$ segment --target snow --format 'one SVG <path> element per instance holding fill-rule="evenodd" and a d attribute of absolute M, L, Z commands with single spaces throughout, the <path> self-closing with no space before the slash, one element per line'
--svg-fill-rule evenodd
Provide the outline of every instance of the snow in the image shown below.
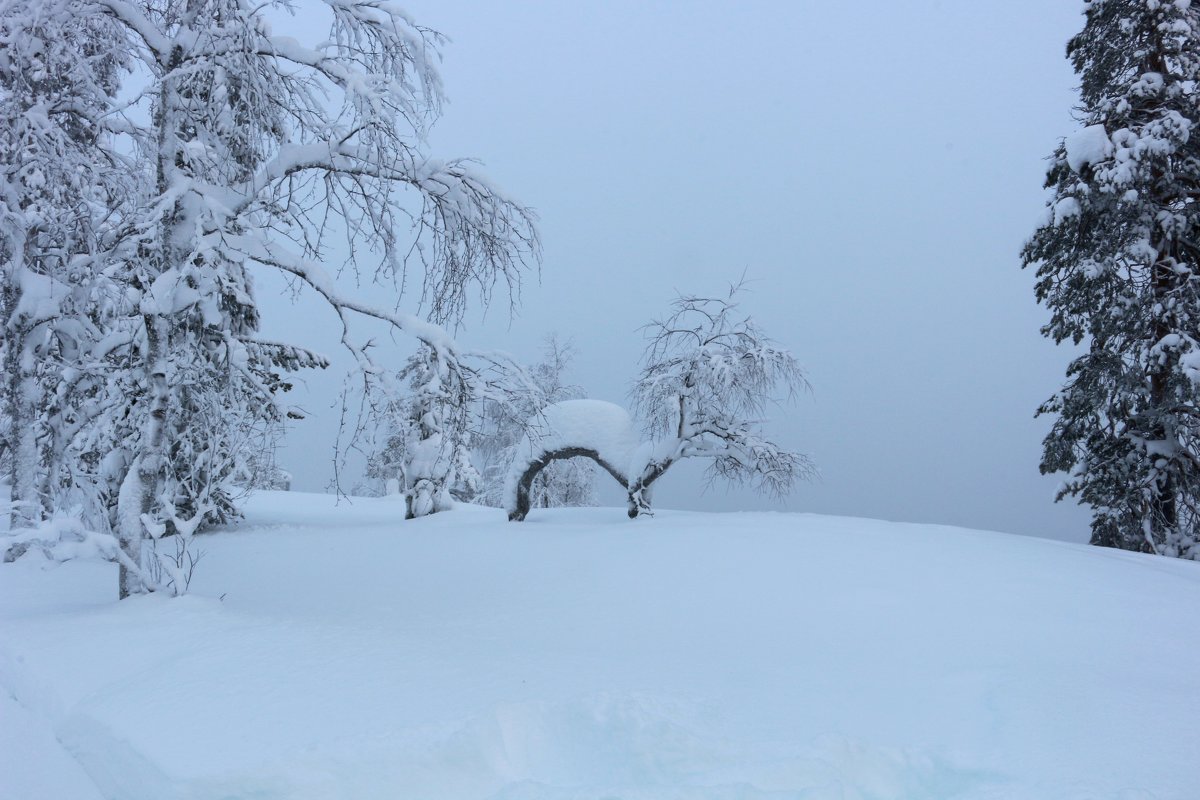
<path fill-rule="evenodd" d="M 1080 215 L 1081 211 L 1081 207 L 1077 198 L 1071 197 L 1067 197 L 1060 200 L 1054 205 L 1053 216 L 1054 224 L 1060 224 L 1069 219 Z"/>
<path fill-rule="evenodd" d="M 8 692 L 0 692 L 0 762 L 3 766 L 3 777 L 0 786 L 0 796 L 8 798 L 62 798 L 66 800 L 103 800 L 103 796 L 81 766 L 60 746 L 47 719 L 34 714 L 21 705 Z"/>
<path fill-rule="evenodd" d="M 60 314 L 62 301 L 70 294 L 70 287 L 50 276 L 40 274 L 28 269 L 21 269 L 16 276 L 19 289 L 19 301 L 12 313 L 15 319 L 26 319 L 26 324 L 43 322 L 54 318 Z"/>
<path fill-rule="evenodd" d="M 502 511 L 469 506 L 406 523 L 398 497 L 338 502 L 331 496 L 265 492 L 252 499 L 244 525 L 194 539 L 205 552 L 189 597 L 146 596 L 115 603 L 116 572 L 109 564 L 73 562 L 50 569 L 33 557 L 0 568 L 0 798 L 162 799 L 475 798 L 542 800 L 565 798 L 896 798 L 1186 800 L 1199 785 L 1200 631 L 1200 564 L 955 528 L 780 513 L 709 514 L 660 511 L 654 518 L 628 521 L 622 508 L 543 510 L 519 526 L 506 522 Z"/>
<path fill-rule="evenodd" d="M 568 446 L 579 446 L 593 449 L 612 463 L 623 466 L 629 463 L 630 456 L 641 443 L 629 414 L 623 407 L 606 401 L 591 399 L 572 399 L 548 405 L 541 413 L 541 419 L 536 422 L 535 442 L 545 449 L 557 449 Z"/>
<path fill-rule="evenodd" d="M 1113 152 L 1113 146 L 1103 125 L 1098 124 L 1082 128 L 1066 138 L 1064 142 L 1068 165 L 1073 172 L 1079 173 L 1084 165 L 1093 165 L 1110 157 Z"/>
<path fill-rule="evenodd" d="M 539 458 L 543 455 L 568 448 L 581 448 L 595 451 L 604 462 L 628 476 L 639 473 L 643 462 L 637 460 L 642 444 L 629 413 L 622 407 L 610 402 L 592 399 L 574 399 L 551 404 L 545 407 L 537 419 L 530 421 L 530 429 L 515 451 L 520 457 L 514 459 L 509 471 L 504 492 L 506 507 L 514 508 L 516 504 L 517 483 L 531 461 Z"/>

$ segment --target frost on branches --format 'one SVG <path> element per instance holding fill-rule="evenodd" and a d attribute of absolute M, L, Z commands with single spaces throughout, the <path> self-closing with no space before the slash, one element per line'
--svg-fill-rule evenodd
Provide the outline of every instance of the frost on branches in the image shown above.
<path fill-rule="evenodd" d="M 749 317 L 741 316 L 735 299 L 741 285 L 734 285 L 726 297 L 681 296 L 674 301 L 670 316 L 646 326 L 648 341 L 641 372 L 632 391 L 635 409 L 642 416 L 645 441 L 635 445 L 629 414 L 614 404 L 591 400 L 570 401 L 547 407 L 542 419 L 533 418 L 509 470 L 504 497 L 510 520 L 522 521 L 530 510 L 529 488 L 538 472 L 566 457 L 591 458 L 627 490 L 629 517 L 650 512 L 652 486 L 674 463 L 687 458 L 709 459 L 708 478 L 749 484 L 776 497 L 788 493 L 796 482 L 816 473 L 808 457 L 784 449 L 763 435 L 761 414 L 781 391 L 789 398 L 808 385 L 794 356 L 767 337 Z"/>
<path fill-rule="evenodd" d="M 129 63 L 120 29 L 103 17 L 72 14 L 69 2 L 0 1 L 0 320 L 3 369 L 0 446 L 13 501 L 11 527 L 33 526 L 51 514 L 65 486 L 72 486 L 81 465 L 69 463 L 66 450 L 89 410 L 79 408 L 103 391 L 95 384 L 108 352 L 122 344 L 120 332 L 106 330 L 106 303 L 117 289 L 106 275 L 105 250 L 123 199 L 131 190 L 127 164 L 114 150 L 109 118 L 111 99 Z"/>
<path fill-rule="evenodd" d="M 406 364 L 397 379 L 408 383 L 408 394 L 388 391 L 368 419 L 380 441 L 368 463 L 367 476 L 381 483 L 396 479 L 405 499 L 407 520 L 450 509 L 454 499 L 470 501 L 478 491 L 479 477 L 470 460 L 470 417 L 473 388 L 462 371 L 449 371 L 433 348 L 424 345 Z"/>
<path fill-rule="evenodd" d="M 24 482 L 14 488 L 29 524 L 66 500 L 41 498 L 57 493 L 85 499 L 88 530 L 113 531 L 121 545 L 121 596 L 146 590 L 144 543 L 165 534 L 183 532 L 233 514 L 234 482 L 244 482 L 288 412 L 277 400 L 289 371 L 324 365 L 320 356 L 261 338 L 251 270 L 281 271 L 323 298 L 342 321 L 341 343 L 355 355 L 358 374 L 370 384 L 384 381 L 389 369 L 371 357 L 370 340 L 355 335 L 355 319 L 371 319 L 424 342 L 451 384 L 469 382 L 461 348 L 438 325 L 459 319 L 473 293 L 487 300 L 496 281 L 513 288 L 538 246 L 530 212 L 498 193 L 466 162 L 435 160 L 423 150 L 426 134 L 440 107 L 439 37 L 392 6 L 368 0 L 328 0 L 329 34 L 313 47 L 272 33 L 264 15 L 289 11 L 289 4 L 215 0 L 50 0 L 44 3 L 0 0 L 0 68 L 4 173 L 2 253 L 4 264 L 5 453 Z M 343 266 L 399 288 L 408 278 L 423 288 L 419 301 L 429 320 L 344 297 L 324 264 L 335 236 L 351 254 Z"/>
<path fill-rule="evenodd" d="M 789 399 L 809 385 L 793 355 L 766 336 L 749 317 L 742 316 L 735 299 L 742 286 L 734 285 L 726 297 L 681 296 L 674 301 L 670 315 L 645 327 L 648 343 L 643 359 L 643 366 L 632 391 L 634 409 L 642 417 L 645 435 L 649 438 L 639 470 L 631 475 L 629 487 L 629 516 L 649 510 L 652 485 L 675 463 L 686 458 L 704 458 L 710 461 L 708 478 L 750 484 L 756 489 L 778 497 L 789 492 L 797 480 L 810 478 L 816 471 L 807 456 L 783 449 L 763 435 L 761 414 L 781 390 Z"/>
<path fill-rule="evenodd" d="M 1037 268 L 1037 297 L 1052 313 L 1043 333 L 1057 342 L 1068 340 L 1087 348 L 1068 368 L 1066 385 L 1038 410 L 1055 418 L 1044 444 L 1041 471 L 1067 473 L 1059 499 L 1072 495 L 1093 508 L 1092 544 L 1195 559 L 1200 558 L 1200 312 L 1196 285 L 1200 279 L 1200 94 L 1200 9 L 1189 3 L 1154 0 L 1094 0 L 1086 4 L 1085 28 L 1068 44 L 1068 54 L 1081 80 L 1080 128 L 1055 151 L 1046 184 L 1053 192 L 1046 219 L 1022 251 L 1025 265 Z"/>
<path fill-rule="evenodd" d="M 481 465 L 483 487 L 479 500 L 488 505 L 507 508 L 506 483 L 511 465 L 529 457 L 528 448 L 522 444 L 531 433 L 534 437 L 547 428 L 546 409 L 552 405 L 585 397 L 584 388 L 567 382 L 565 378 L 575 351 L 570 344 L 550 335 L 545 340 L 542 359 L 527 370 L 526 390 L 521 392 L 522 384 L 514 384 L 503 401 L 488 401 L 480 409 L 479 431 L 474 449 Z M 594 462 L 586 458 L 555 459 L 539 471 L 528 489 L 530 508 L 596 505 Z"/>

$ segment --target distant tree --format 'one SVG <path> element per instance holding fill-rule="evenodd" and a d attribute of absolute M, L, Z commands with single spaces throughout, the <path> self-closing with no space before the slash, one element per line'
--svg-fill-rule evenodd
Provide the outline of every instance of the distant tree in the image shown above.
<path fill-rule="evenodd" d="M 750 483 L 754 488 L 778 496 L 788 493 L 796 481 L 812 476 L 815 471 L 808 457 L 784 449 L 763 435 L 761 413 L 780 391 L 789 399 L 809 385 L 793 355 L 767 337 L 749 317 L 741 316 L 735 299 L 742 286 L 734 284 L 726 297 L 679 296 L 673 303 L 670 315 L 645 327 L 648 342 L 641 372 L 631 393 L 635 409 L 642 416 L 645 434 L 650 439 L 644 464 L 629 478 L 629 515 L 633 517 L 650 510 L 650 489 L 671 466 L 684 458 L 704 458 L 710 460 L 708 478 Z"/>
<path fill-rule="evenodd" d="M 283 422 L 274 420 L 261 429 L 251 431 L 240 444 L 235 470 L 230 477 L 230 481 L 249 490 L 258 489 L 281 491 L 290 490 L 293 478 L 291 474 L 280 466 L 277 460 L 277 449 L 285 431 Z"/>
<path fill-rule="evenodd" d="M 375 443 L 367 464 L 367 477 L 382 485 L 397 479 L 406 504 L 406 518 L 411 519 L 449 509 L 454 499 L 465 501 L 473 499 L 479 488 L 479 476 L 470 459 L 471 432 L 470 420 L 473 392 L 469 380 L 463 379 L 461 373 L 446 369 L 436 351 L 424 345 L 408 361 L 397 377 L 407 391 L 377 391 L 368 420 Z"/>
<path fill-rule="evenodd" d="M 586 397 L 583 387 L 567 382 L 566 376 L 575 353 L 572 345 L 551 334 L 545 338 L 542 359 L 527 370 L 529 379 L 528 391 L 520 391 L 521 384 L 516 384 L 503 401 L 490 400 L 482 405 L 475 448 L 480 460 L 483 485 L 480 501 L 499 508 L 505 504 L 504 492 L 507 475 L 514 459 L 522 455 L 518 450 L 530 424 L 536 424 L 540 413 L 550 404 Z M 574 458 L 555 461 L 539 472 L 530 490 L 531 508 L 595 505 L 595 466 L 589 459 Z"/>
<path fill-rule="evenodd" d="M 1067 473 L 1057 499 L 1073 496 L 1093 509 L 1092 544 L 1197 559 L 1200 552 L 1200 202 L 1200 4 L 1144 0 L 1090 0 L 1083 30 L 1068 43 L 1067 53 L 1081 81 L 1080 129 L 1055 149 L 1046 183 L 1053 192 L 1046 219 L 1023 249 L 1023 264 L 1037 269 L 1036 295 L 1052 314 L 1042 333 L 1059 343 L 1069 340 L 1086 350 L 1068 366 L 1066 384 L 1037 411 L 1055 418 L 1040 461 L 1042 473 Z"/>

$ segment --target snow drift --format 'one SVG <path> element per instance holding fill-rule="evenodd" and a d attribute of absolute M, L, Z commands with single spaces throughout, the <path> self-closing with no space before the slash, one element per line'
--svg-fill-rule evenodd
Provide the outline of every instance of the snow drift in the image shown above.
<path fill-rule="evenodd" d="M 112 566 L 77 562 L 50 569 L 35 560 L 0 567 L 0 797 L 143 800 L 374 798 L 818 798 L 1018 798 L 1134 800 L 1194 798 L 1199 782 L 1200 564 L 962 529 L 793 514 L 664 513 L 631 523 L 620 509 L 547 510 L 514 527 L 499 510 L 469 507 L 405 523 L 396 499 L 342 501 L 316 495 L 263 493 L 254 500 L 245 525 L 196 539 L 206 554 L 187 598 L 140 597 L 116 604 Z"/>

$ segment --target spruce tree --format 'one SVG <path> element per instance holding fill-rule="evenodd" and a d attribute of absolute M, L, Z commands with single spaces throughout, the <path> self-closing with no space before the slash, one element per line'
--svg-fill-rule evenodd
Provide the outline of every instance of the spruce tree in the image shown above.
<path fill-rule="evenodd" d="M 1092 544 L 1200 560 L 1200 308 L 1197 295 L 1200 266 L 1200 88 L 1200 9 L 1186 0 L 1090 0 L 1083 30 L 1068 43 L 1067 54 L 1080 78 L 1079 130 L 1065 139 L 1052 156 L 1046 186 L 1053 190 L 1046 219 L 1023 249 L 1023 262 L 1037 269 L 1036 295 L 1052 314 L 1042 333 L 1060 343 L 1069 339 L 1084 350 L 1068 367 L 1066 384 L 1037 411 L 1056 417 L 1043 445 L 1042 473 L 1067 472 L 1059 498 L 1073 496 L 1093 509 Z"/>

